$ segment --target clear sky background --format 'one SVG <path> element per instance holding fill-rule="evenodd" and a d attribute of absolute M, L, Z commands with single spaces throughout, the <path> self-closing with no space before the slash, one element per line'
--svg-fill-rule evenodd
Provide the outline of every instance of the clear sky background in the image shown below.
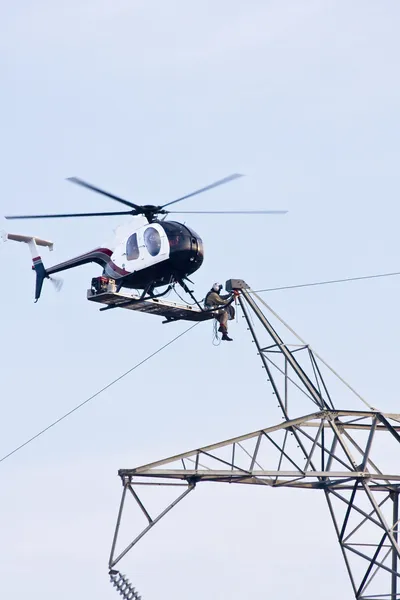
<path fill-rule="evenodd" d="M 394 1 L 269 0 L 185 2 L 181 0 L 71 0 L 64 2 L 14 0 L 0 5 L 1 215 L 17 213 L 116 210 L 114 203 L 64 181 L 73 174 L 138 203 L 164 203 L 235 171 L 247 177 L 184 203 L 183 209 L 289 209 L 287 216 L 244 217 L 195 215 L 186 222 L 203 237 L 206 255 L 204 265 L 194 278 L 198 295 L 202 298 L 213 282 L 239 276 L 255 289 L 399 270 L 399 34 L 400 5 Z M 108 582 L 107 563 L 121 490 L 117 471 L 273 424 L 275 418 L 265 380 L 243 321 L 230 325 L 234 343 L 212 347 L 212 324 L 203 324 L 41 438 L 0 464 L 0 597 L 12 600 L 24 598 L 113 600 L 117 595 Z M 316 493 L 203 485 L 128 556 L 122 566 L 145 600 L 264 597 L 299 599 L 353 597 L 324 499 Z M 64 273 L 64 287 L 58 295 L 47 281 L 39 304 L 33 304 L 34 281 L 28 249 L 8 242 L 1 246 L 1 398 L 0 451 L 3 455 L 184 330 L 188 324 L 162 325 L 159 318 L 120 310 L 103 313 L 85 299 L 91 278 L 101 273 L 96 264 Z M 376 407 L 398 412 L 397 392 L 400 279 L 384 279 L 270 293 L 265 299 Z M 1 217 L 0 228 L 53 239 L 55 252 L 42 251 L 48 266 L 104 243 L 120 222 L 117 218 L 8 222 Z M 326 584 L 326 571 L 334 574 L 335 587 Z"/>

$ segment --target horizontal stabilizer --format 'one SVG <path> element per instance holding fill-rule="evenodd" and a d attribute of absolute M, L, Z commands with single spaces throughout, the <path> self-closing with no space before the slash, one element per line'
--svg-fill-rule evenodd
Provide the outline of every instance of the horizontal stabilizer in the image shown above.
<path fill-rule="evenodd" d="M 18 234 L 13 234 L 4 232 L 2 235 L 4 241 L 10 240 L 20 242 L 28 243 L 33 241 L 39 246 L 44 246 L 49 248 L 49 252 L 53 250 L 53 242 L 49 241 L 33 236 L 29 236 Z"/>

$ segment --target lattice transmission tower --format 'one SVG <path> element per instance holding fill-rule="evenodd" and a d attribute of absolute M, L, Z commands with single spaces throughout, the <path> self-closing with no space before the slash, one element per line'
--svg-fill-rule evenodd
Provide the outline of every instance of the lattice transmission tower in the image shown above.
<path fill-rule="evenodd" d="M 146 533 L 199 484 L 207 482 L 265 486 L 276 488 L 285 487 L 319 490 L 325 496 L 355 597 L 360 600 L 400 599 L 399 570 L 400 550 L 398 536 L 400 468 L 400 414 L 384 414 L 369 405 L 336 373 L 256 294 L 242 280 L 229 280 L 227 288 L 240 290 L 239 302 L 274 396 L 279 410 L 279 422 L 266 428 L 139 467 L 119 470 L 123 488 L 109 562 L 110 578 L 120 593 L 127 600 L 141 598 L 116 567 Z M 148 524 L 129 544 L 118 550 L 122 517 L 128 500 L 136 502 Z M 158 514 L 152 515 L 140 497 L 140 485 L 154 486 L 154 494 L 165 486 L 177 485 L 177 498 Z M 366 405 L 366 410 L 346 410 L 344 392 L 351 391 Z M 284 342 L 276 330 L 275 322 L 287 328 L 290 341 Z"/>

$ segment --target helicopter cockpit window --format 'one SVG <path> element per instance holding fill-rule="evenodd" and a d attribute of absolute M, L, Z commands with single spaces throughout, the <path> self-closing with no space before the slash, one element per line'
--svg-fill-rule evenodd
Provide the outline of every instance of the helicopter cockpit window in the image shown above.
<path fill-rule="evenodd" d="M 148 227 L 144 233 L 144 241 L 147 249 L 151 256 L 155 256 L 160 253 L 161 247 L 161 238 L 159 232 L 153 227 Z"/>
<path fill-rule="evenodd" d="M 137 238 L 137 234 L 135 233 L 129 237 L 127 242 L 126 249 L 126 254 L 127 260 L 134 260 L 139 258 L 139 250 Z"/>
<path fill-rule="evenodd" d="M 170 248 L 173 250 L 177 250 L 182 249 L 184 237 L 183 229 L 181 224 L 174 222 L 163 221 L 162 225 L 167 235 Z"/>

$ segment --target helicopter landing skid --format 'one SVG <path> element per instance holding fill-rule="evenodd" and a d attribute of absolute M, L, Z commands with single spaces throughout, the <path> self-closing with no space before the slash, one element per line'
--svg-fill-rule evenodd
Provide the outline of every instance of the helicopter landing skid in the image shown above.
<path fill-rule="evenodd" d="M 215 311 L 205 310 L 199 306 L 189 305 L 183 305 L 173 302 L 162 300 L 157 296 L 144 298 L 137 294 L 130 294 L 107 290 L 98 292 L 90 288 L 87 292 L 87 299 L 93 302 L 106 305 L 99 310 L 108 310 L 114 308 L 123 308 L 140 312 L 157 315 L 165 318 L 164 324 L 180 320 L 193 321 L 205 321 L 214 318 Z"/>

